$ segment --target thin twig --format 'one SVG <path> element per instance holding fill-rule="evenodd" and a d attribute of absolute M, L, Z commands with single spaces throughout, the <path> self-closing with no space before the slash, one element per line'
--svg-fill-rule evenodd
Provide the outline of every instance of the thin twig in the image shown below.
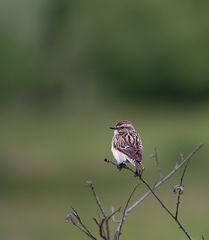
<path fill-rule="evenodd" d="M 99 209 L 101 212 L 103 216 L 103 217 L 107 217 L 106 216 L 104 209 L 98 196 L 92 182 L 90 181 L 85 182 L 87 183 L 87 184 L 90 188 L 91 189 L 94 196 L 97 204 L 99 208 Z"/>
<path fill-rule="evenodd" d="M 100 222 L 101 222 L 102 218 L 101 219 L 100 213 L 98 208 L 96 208 L 98 217 Z"/>
<path fill-rule="evenodd" d="M 152 188 L 153 191 L 160 187 L 160 186 L 175 174 L 184 164 L 192 158 L 195 154 L 196 153 L 203 147 L 203 144 L 200 144 L 196 146 L 190 154 L 186 157 L 178 164 L 176 164 L 174 168 L 162 179 L 157 182 Z M 127 209 L 126 214 L 127 215 L 135 209 L 136 207 L 142 203 L 142 201 L 151 194 L 151 193 L 150 189 L 149 191 L 145 192 L 132 206 Z M 113 165 L 117 167 L 117 164 L 114 162 L 110 160 L 106 159 L 104 159 L 104 161 Z M 135 171 L 133 170 L 127 166 L 126 166 L 123 168 L 135 174 Z"/>
<path fill-rule="evenodd" d="M 167 180 L 176 172 L 177 172 L 186 162 L 188 166 L 188 161 L 192 158 L 194 154 L 200 150 L 203 145 L 204 144 L 198 144 L 194 149 L 184 160 L 182 160 L 180 164 L 176 164 L 176 165 L 172 171 L 165 177 L 158 182 L 153 188 L 141 177 L 143 176 L 139 176 L 140 180 L 146 185 L 149 190 L 149 191 L 144 194 L 141 198 L 137 200 L 135 204 L 133 204 L 130 208 L 126 210 L 125 214 L 126 218 L 128 214 L 145 199 L 148 195 L 152 193 L 153 195 L 158 201 L 161 205 L 167 212 L 176 222 L 179 226 L 180 228 L 190 240 L 192 240 L 191 236 L 189 234 L 185 228 L 179 221 L 175 216 L 165 205 L 159 198 L 155 193 L 154 190 Z M 105 161 L 112 164 L 117 166 L 118 165 L 109 160 L 105 159 Z M 134 172 L 133 170 L 126 166 L 125 169 L 133 173 Z M 184 176 L 186 169 L 183 173 L 183 177 Z"/>
<path fill-rule="evenodd" d="M 121 210 L 121 208 L 118 209 L 113 212 L 106 218 L 102 219 L 101 223 L 99 225 L 99 231 L 100 235 L 103 239 L 107 239 L 106 238 L 104 235 L 102 229 L 103 231 L 103 225 L 104 223 L 109 221 L 115 214 Z"/>
<path fill-rule="evenodd" d="M 120 236 L 122 233 L 122 229 L 126 216 L 126 211 L 129 203 L 131 199 L 137 188 L 140 184 L 137 184 L 134 188 L 129 197 L 127 201 L 123 210 L 123 212 L 121 220 L 116 230 L 114 235 L 113 240 L 118 240 Z"/>
<path fill-rule="evenodd" d="M 113 218 L 115 214 L 121 211 L 121 207 L 116 210 L 112 211 L 112 213 L 107 217 L 106 221 L 108 221 L 112 218 Z"/>
<path fill-rule="evenodd" d="M 101 219 L 103 220 L 99 223 L 96 218 L 93 218 L 94 222 L 95 222 L 99 229 L 99 233 L 102 239 L 107 240 L 104 234 L 103 225 L 105 219 Z"/>
<path fill-rule="evenodd" d="M 97 208 L 97 214 L 98 214 L 98 217 L 100 222 L 99 224 L 99 230 L 100 230 L 100 224 L 101 224 L 103 218 L 101 217 L 99 209 Z M 102 228 L 102 234 L 103 234 L 103 236 L 105 236 L 105 231 L 104 231 L 104 228 Z M 103 227 L 103 226 L 102 226 Z M 101 236 L 101 235 L 100 236 Z"/>
<path fill-rule="evenodd" d="M 175 166 L 173 170 L 168 173 L 164 178 L 157 182 L 153 188 L 152 189 L 153 191 L 160 187 L 161 185 L 162 184 L 168 180 L 172 176 L 188 161 L 203 147 L 203 144 L 200 144 L 196 146 L 192 152 L 177 165 Z M 132 211 L 139 205 L 140 205 L 143 200 L 151 194 L 151 191 L 149 190 L 135 202 L 132 206 L 127 209 L 126 214 L 127 215 Z"/>
<path fill-rule="evenodd" d="M 98 221 L 94 216 L 93 218 L 92 218 L 98 227 L 100 226 L 99 222 Z"/>
<path fill-rule="evenodd" d="M 116 220 L 115 215 L 113 215 L 112 218 L 113 222 L 118 223 L 120 222 L 120 220 Z M 115 209 L 112 205 L 111 210 L 111 212 L 114 213 L 115 211 Z"/>
<path fill-rule="evenodd" d="M 88 181 L 86 182 L 88 186 L 89 186 L 92 191 L 93 195 L 95 199 L 99 209 L 101 211 L 101 215 L 102 214 L 104 219 L 108 218 L 107 217 L 106 213 L 105 212 L 104 208 L 99 198 L 98 194 L 97 194 L 92 182 L 90 181 Z M 109 224 L 106 220 L 105 222 L 106 230 L 106 236 L 108 240 L 109 240 L 110 236 L 109 228 Z"/>
<path fill-rule="evenodd" d="M 175 216 L 165 205 L 162 201 L 156 194 L 152 189 L 148 183 L 140 176 L 139 175 L 140 180 L 144 183 L 151 192 L 153 195 L 157 200 L 165 211 L 171 216 L 178 225 L 179 227 L 185 234 L 188 238 L 188 239 L 192 240 L 192 238 L 188 232 L 185 228 Z"/>
<path fill-rule="evenodd" d="M 106 236 L 104 235 L 103 228 L 103 223 L 105 222 L 105 218 L 103 218 L 99 226 L 99 233 L 102 239 L 107 240 Z"/>
<path fill-rule="evenodd" d="M 79 215 L 76 210 L 72 208 L 73 211 L 68 214 L 65 220 L 65 223 L 69 223 L 70 222 L 75 226 L 81 231 L 85 234 L 90 238 L 94 240 L 96 240 L 96 237 L 94 237 L 84 224 L 81 219 Z"/>
<path fill-rule="evenodd" d="M 110 160 L 105 158 L 104 161 L 107 163 L 109 163 L 113 165 L 118 169 L 118 165 L 114 162 Z M 136 173 L 133 169 L 129 168 L 126 164 L 125 166 L 124 164 L 123 169 L 125 169 L 135 174 L 134 175 L 134 177 Z"/>
<path fill-rule="evenodd" d="M 152 158 L 154 158 L 156 164 L 156 168 L 159 174 L 160 179 L 164 178 L 163 177 L 163 176 L 160 166 L 157 152 L 157 148 L 155 146 L 154 151 L 154 155 L 153 153 Z"/>
<path fill-rule="evenodd" d="M 179 211 L 180 199 L 183 192 L 183 181 L 188 165 L 191 159 L 191 157 L 186 163 L 181 177 L 179 187 L 178 185 L 178 190 L 177 190 L 178 192 L 178 196 L 177 198 L 176 209 L 175 217 L 177 220 Z"/>
<path fill-rule="evenodd" d="M 83 223 L 78 213 L 75 209 L 72 208 L 73 212 L 72 212 L 74 215 L 78 220 L 81 225 L 86 231 L 86 233 L 87 231 L 89 235 L 92 235 L 85 225 Z"/>

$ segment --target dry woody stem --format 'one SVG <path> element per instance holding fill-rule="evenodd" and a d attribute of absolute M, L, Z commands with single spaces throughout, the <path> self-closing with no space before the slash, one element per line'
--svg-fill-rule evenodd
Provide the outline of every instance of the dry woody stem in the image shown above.
<path fill-rule="evenodd" d="M 169 179 L 187 162 L 203 147 L 203 144 L 200 144 L 196 146 L 191 153 L 178 164 L 176 164 L 174 168 L 162 179 L 157 182 L 152 189 L 153 191 L 160 187 L 161 185 Z M 127 210 L 126 214 L 128 214 L 136 208 L 137 206 L 141 204 L 141 202 L 145 200 L 151 193 L 151 191 L 149 190 L 143 195 L 129 208 Z"/>
<path fill-rule="evenodd" d="M 106 221 L 107 216 L 105 212 L 104 208 L 97 194 L 92 182 L 90 181 L 88 181 L 86 182 L 88 186 L 89 186 L 92 191 L 94 197 L 103 217 L 101 224 L 100 234 L 100 236 L 102 235 L 102 238 L 104 239 L 109 239 L 110 235 L 109 228 L 109 221 Z M 105 235 L 103 235 L 101 233 L 103 232 L 103 224 L 105 221 L 106 230 Z M 105 237 L 106 234 L 106 238 Z"/>
<path fill-rule="evenodd" d="M 161 206 L 169 215 L 175 222 L 189 240 L 193 240 L 191 236 L 187 230 L 182 224 L 179 219 L 180 202 L 181 196 L 184 190 L 183 182 L 186 171 L 187 171 L 188 165 L 193 156 L 202 148 L 203 144 L 198 144 L 194 149 L 188 156 L 184 158 L 182 156 L 181 162 L 175 165 L 175 166 L 164 178 L 161 172 L 159 165 L 159 162 L 156 149 L 155 150 L 154 156 L 156 163 L 156 167 L 160 175 L 160 179 L 152 188 L 142 175 L 139 178 L 139 180 L 141 182 L 135 186 L 127 200 L 123 209 L 120 207 L 115 210 L 113 208 L 111 213 L 106 213 L 98 195 L 92 182 L 88 181 L 86 182 L 90 189 L 95 200 L 97 206 L 98 216 L 98 220 L 95 216 L 93 219 L 98 229 L 98 234 L 100 239 L 109 240 L 119 240 L 122 233 L 123 225 L 124 225 L 129 214 L 147 198 L 151 193 Z M 177 200 L 176 204 L 175 213 L 172 212 L 159 197 L 154 191 L 161 186 L 165 182 L 173 176 L 176 172 L 180 170 L 184 165 L 184 168 L 180 180 L 179 184 L 174 189 L 174 193 L 177 193 Z M 76 210 L 72 208 L 72 210 L 67 216 L 65 222 L 71 222 L 75 226 L 89 238 L 94 240 L 98 239 L 87 227 L 83 222 L 81 218 Z M 132 197 L 140 183 L 141 183 L 145 185 L 148 189 L 142 196 L 129 207 Z M 121 218 L 117 222 L 117 226 L 112 234 L 111 233 L 109 225 L 111 220 L 115 223 L 114 219 L 116 214 L 121 214 Z M 124 166 L 124 169 L 129 171 L 135 175 L 135 171 L 127 166 Z M 117 167 L 117 164 L 114 162 L 106 159 L 104 161 Z M 201 239 L 204 239 L 203 235 Z"/>
<path fill-rule="evenodd" d="M 122 228 L 125 221 L 126 216 L 126 212 L 128 205 L 129 204 L 132 197 L 136 190 L 139 185 L 138 183 L 134 188 L 129 197 L 126 203 L 123 211 L 121 220 L 116 230 L 114 235 L 113 240 L 118 240 L 120 236 L 122 233 Z"/>
<path fill-rule="evenodd" d="M 180 180 L 180 185 L 182 185 L 184 176 L 189 162 L 191 160 L 195 153 L 197 153 L 203 146 L 203 144 L 198 144 L 191 153 L 178 164 L 176 164 L 173 170 L 166 176 L 163 179 L 159 180 L 152 188 L 140 175 L 139 177 L 142 182 L 149 190 L 141 197 L 128 209 L 127 209 L 125 217 L 126 216 L 127 217 L 129 213 L 135 209 L 143 200 L 151 194 L 155 197 L 162 207 L 172 218 L 177 223 L 179 227 L 184 233 L 187 237 L 188 239 L 192 240 L 192 238 L 188 232 L 178 219 L 177 220 L 179 206 L 180 202 L 180 189 L 179 192 L 177 206 L 175 215 L 170 211 L 155 193 L 154 190 L 156 190 L 160 185 L 166 181 L 174 174 L 185 164 L 186 164 Z M 132 169 L 126 166 L 124 168 L 129 171 L 133 173 L 135 173 Z M 110 163 L 117 166 L 115 163 L 109 160 L 105 159 L 105 162 Z"/>

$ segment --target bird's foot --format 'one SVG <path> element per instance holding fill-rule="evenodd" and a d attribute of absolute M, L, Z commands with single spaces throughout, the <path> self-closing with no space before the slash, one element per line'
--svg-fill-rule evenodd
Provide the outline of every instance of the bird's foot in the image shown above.
<path fill-rule="evenodd" d="M 126 164 L 124 163 L 120 163 L 122 164 L 118 164 L 117 167 L 120 172 L 123 168 L 126 168 Z"/>
<path fill-rule="evenodd" d="M 138 177 L 141 178 L 142 176 L 143 170 L 141 171 L 136 170 L 134 176 L 134 177 Z"/>
<path fill-rule="evenodd" d="M 140 175 L 140 174 L 136 169 L 134 176 L 135 177 L 139 177 Z"/>

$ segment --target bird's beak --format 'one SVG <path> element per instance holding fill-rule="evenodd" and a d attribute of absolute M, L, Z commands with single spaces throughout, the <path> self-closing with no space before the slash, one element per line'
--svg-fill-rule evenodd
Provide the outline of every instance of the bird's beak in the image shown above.
<path fill-rule="evenodd" d="M 114 130 L 119 129 L 115 126 L 108 127 L 111 129 Z"/>

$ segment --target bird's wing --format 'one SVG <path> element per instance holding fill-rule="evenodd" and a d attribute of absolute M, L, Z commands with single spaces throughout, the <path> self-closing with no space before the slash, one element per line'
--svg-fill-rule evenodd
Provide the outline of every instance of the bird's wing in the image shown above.
<path fill-rule="evenodd" d="M 132 160 L 139 162 L 141 161 L 142 157 L 142 143 L 139 137 L 136 133 L 126 133 L 121 136 L 119 141 L 117 141 L 117 149 L 124 154 L 129 158 Z"/>

